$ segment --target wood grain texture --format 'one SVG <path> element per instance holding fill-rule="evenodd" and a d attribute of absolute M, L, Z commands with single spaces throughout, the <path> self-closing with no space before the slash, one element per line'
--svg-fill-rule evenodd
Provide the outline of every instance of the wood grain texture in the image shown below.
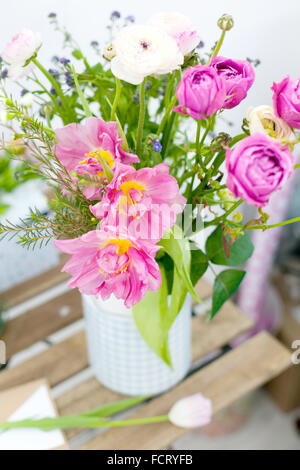
<path fill-rule="evenodd" d="M 247 316 L 241 313 L 241 312 L 231 301 L 227 301 L 224 305 L 214 319 L 208 323 L 206 323 L 206 316 L 193 318 L 192 329 L 192 356 L 193 362 L 201 358 L 219 348 L 225 345 L 235 338 L 240 334 L 245 332 L 253 327 L 253 321 Z"/>
<path fill-rule="evenodd" d="M 214 414 L 227 407 L 246 394 L 265 383 L 290 366 L 290 352 L 274 338 L 266 332 L 262 332 L 190 377 L 175 388 L 152 401 L 131 414 L 127 419 L 133 419 L 167 414 L 171 406 L 179 399 L 199 391 L 212 400 Z M 128 428 L 116 428 L 108 430 L 81 447 L 82 450 L 127 449 L 148 449 L 153 450 L 164 449 L 185 434 L 188 430 L 174 426 L 169 423 L 160 423 L 148 425 L 135 426 Z"/>
<path fill-rule="evenodd" d="M 6 355 L 8 359 L 14 354 L 22 350 L 27 348 L 38 341 L 45 339 L 51 334 L 69 325 L 82 317 L 81 297 L 77 290 L 71 290 L 13 319 L 7 323 L 1 339 L 5 341 L 6 345 Z"/>
<path fill-rule="evenodd" d="M 88 366 L 85 336 L 85 332 L 81 332 L 61 342 L 52 346 L 47 350 L 36 356 L 10 369 L 4 370 L 0 373 L 0 390 L 2 390 L 34 380 L 42 378 L 46 378 L 52 387 L 84 369 Z"/>
<path fill-rule="evenodd" d="M 13 307 L 63 282 L 70 278 L 69 273 L 62 273 L 61 269 L 69 257 L 66 255 L 60 255 L 60 264 L 52 269 L 13 287 L 0 294 L 0 303 L 3 309 L 5 310 Z"/>
<path fill-rule="evenodd" d="M 196 362 L 208 354 L 223 346 L 239 334 L 244 332 L 252 327 L 252 322 L 247 316 L 243 315 L 235 305 L 228 301 L 211 323 L 205 323 L 205 317 L 194 317 L 192 320 L 192 354 L 193 362 Z M 102 385 L 94 378 L 92 378 L 75 387 L 57 399 L 57 405 L 61 415 L 65 415 L 79 413 L 94 407 L 103 405 L 111 401 L 120 399 L 120 395 L 110 391 Z M 67 431 L 67 434 L 70 439 L 80 431 L 72 429 Z"/>

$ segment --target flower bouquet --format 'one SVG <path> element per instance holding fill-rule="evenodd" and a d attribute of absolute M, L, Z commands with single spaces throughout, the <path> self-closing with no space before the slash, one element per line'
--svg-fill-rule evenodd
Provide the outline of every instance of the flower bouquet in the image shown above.
<path fill-rule="evenodd" d="M 220 40 L 207 51 L 196 29 L 188 18 L 178 13 L 158 13 L 142 25 L 135 24 L 132 16 L 123 19 L 119 12 L 113 12 L 109 24 L 109 44 L 101 49 L 97 41 L 90 43 L 97 60 L 92 64 L 69 32 L 59 24 L 55 13 L 49 15 L 51 23 L 64 35 L 64 45 L 71 51 L 68 57 L 53 56 L 53 66 L 47 70 L 37 59 L 42 42 L 40 35 L 25 28 L 11 40 L 2 53 L 2 91 L 2 102 L 8 117 L 7 125 L 17 139 L 21 139 L 32 157 L 25 162 L 28 169 L 49 182 L 56 194 L 49 201 L 51 212 L 49 218 L 33 208 L 29 217 L 18 224 L 8 222 L 0 226 L 0 235 L 19 235 L 19 242 L 26 247 L 40 246 L 54 238 L 56 247 L 71 256 L 63 269 L 71 275 L 69 286 L 82 292 L 91 363 L 99 380 L 112 389 L 133 395 L 151 395 L 166 390 L 184 377 L 190 367 L 190 296 L 201 302 L 194 288 L 204 273 L 216 265 L 225 267 L 215 278 L 211 308 L 207 315 L 208 320 L 212 320 L 224 303 L 238 288 L 245 274 L 240 267 L 254 252 L 248 230 L 269 230 L 267 213 L 263 209 L 274 191 L 279 190 L 293 173 L 295 166 L 292 150 L 299 141 L 300 115 L 300 80 L 287 77 L 272 87 L 274 106 L 260 106 L 246 111 L 240 135 L 231 136 L 225 132 L 215 133 L 215 126 L 227 110 L 239 105 L 247 95 L 255 80 L 254 62 L 223 57 L 219 54 L 226 34 L 233 26 L 233 18 L 224 14 L 218 21 Z M 33 96 L 35 107 L 30 108 L 7 94 L 5 84 L 8 79 L 14 80 Z M 237 210 L 243 201 L 256 206 L 259 214 L 252 220 L 245 220 Z M 204 250 L 196 242 L 207 229 L 208 233 Z"/>

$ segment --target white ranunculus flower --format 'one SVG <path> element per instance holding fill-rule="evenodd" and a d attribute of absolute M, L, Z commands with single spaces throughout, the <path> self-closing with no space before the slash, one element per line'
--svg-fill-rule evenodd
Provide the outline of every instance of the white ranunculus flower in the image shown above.
<path fill-rule="evenodd" d="M 2 54 L 2 58 L 8 65 L 8 74 L 10 78 L 15 79 L 28 75 L 32 69 L 32 65 L 29 63 L 31 59 L 35 57 L 42 43 L 40 34 L 32 31 L 26 28 L 23 28 L 20 33 L 13 37 L 11 41 L 6 46 Z"/>
<path fill-rule="evenodd" d="M 258 133 L 263 133 L 275 139 L 280 140 L 293 140 L 295 136 L 292 130 L 288 124 L 284 120 L 279 117 L 277 117 L 272 107 L 267 105 L 263 105 L 255 107 L 250 107 L 247 114 L 247 118 L 249 125 L 249 130 L 251 135 Z"/>
<path fill-rule="evenodd" d="M 114 42 L 114 47 L 116 55 L 111 62 L 111 72 L 118 78 L 135 85 L 140 84 L 145 77 L 154 74 L 167 74 L 178 68 L 184 61 L 184 57 L 179 49 L 175 40 L 164 31 L 155 26 L 149 25 L 134 25 L 123 28 L 117 35 Z"/>
<path fill-rule="evenodd" d="M 180 13 L 176 12 L 161 12 L 152 16 L 148 21 L 149 24 L 156 26 L 164 30 L 171 36 L 175 39 L 179 48 L 184 55 L 186 55 L 193 51 L 199 43 L 201 38 L 198 34 L 196 28 L 188 17 Z"/>

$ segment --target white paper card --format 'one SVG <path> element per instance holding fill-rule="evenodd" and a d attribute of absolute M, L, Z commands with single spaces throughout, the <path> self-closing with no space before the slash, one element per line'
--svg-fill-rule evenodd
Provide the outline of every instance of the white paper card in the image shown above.
<path fill-rule="evenodd" d="M 0 450 L 49 450 L 57 448 L 64 445 L 64 438 L 61 431 L 57 430 L 46 432 L 37 429 L 23 428 L 18 429 L 12 429 L 0 434 Z M 40 419 L 47 417 L 56 417 L 55 410 L 50 398 L 46 385 L 42 385 L 9 417 L 8 421 L 15 421 L 29 418 Z"/>

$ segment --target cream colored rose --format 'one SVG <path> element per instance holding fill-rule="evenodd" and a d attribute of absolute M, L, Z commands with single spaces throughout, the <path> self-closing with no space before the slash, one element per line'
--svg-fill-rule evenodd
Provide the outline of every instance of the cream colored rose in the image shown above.
<path fill-rule="evenodd" d="M 271 106 L 265 105 L 254 107 L 249 108 L 247 115 L 247 119 L 249 124 L 249 130 L 251 135 L 258 133 L 262 133 L 267 135 L 277 140 L 293 140 L 295 136 L 292 130 L 288 124 L 282 119 L 276 116 L 274 110 Z"/>

